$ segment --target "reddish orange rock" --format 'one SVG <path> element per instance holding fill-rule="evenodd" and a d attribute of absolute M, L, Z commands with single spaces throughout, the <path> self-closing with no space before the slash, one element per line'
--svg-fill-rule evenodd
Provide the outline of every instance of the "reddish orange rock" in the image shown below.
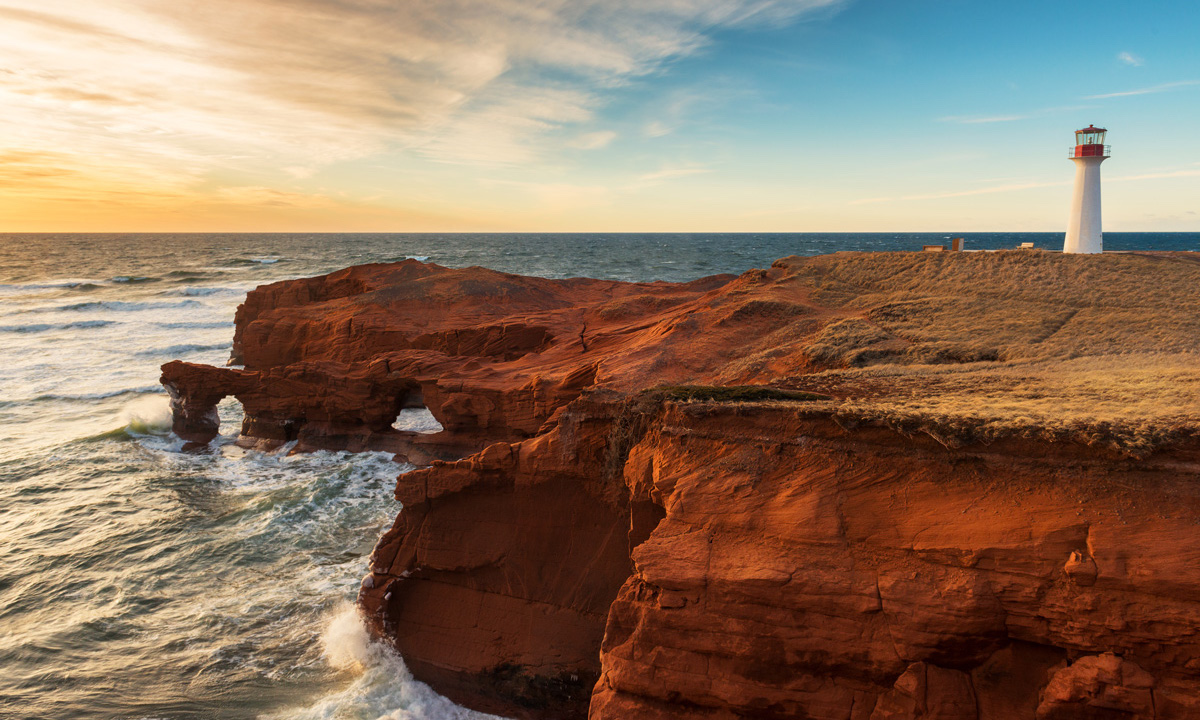
<path fill-rule="evenodd" d="M 216 434 L 215 403 L 230 393 L 243 401 L 245 444 L 388 449 L 424 467 L 399 477 L 397 521 L 377 545 L 358 600 L 373 633 L 399 649 L 415 676 L 463 704 L 514 718 L 885 720 L 1179 719 L 1200 717 L 1200 467 L 1199 264 L 1190 254 L 1065 256 L 1043 253 L 891 254 L 785 258 L 769 269 L 681 284 L 523 278 L 476 268 L 453 270 L 414 262 L 369 266 L 258 288 L 239 311 L 234 370 L 175 363 L 163 366 L 179 436 L 201 444 Z M 400 408 L 427 406 L 445 430 L 421 436 L 391 428 Z M 1141 292 L 1149 274 L 1157 281 L 1153 298 Z"/>

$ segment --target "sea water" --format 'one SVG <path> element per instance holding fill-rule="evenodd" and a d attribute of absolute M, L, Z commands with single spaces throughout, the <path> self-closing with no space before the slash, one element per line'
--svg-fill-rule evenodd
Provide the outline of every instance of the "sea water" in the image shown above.
<path fill-rule="evenodd" d="M 849 250 L 906 250 L 948 242 L 953 233 L 879 234 L 134 235 L 0 235 L 0 718 L 333 718 L 451 720 L 486 717 L 457 707 L 411 677 L 400 658 L 368 639 L 352 605 L 373 544 L 400 509 L 391 496 L 396 476 L 408 468 L 383 454 L 248 452 L 235 446 L 242 410 L 232 398 L 220 404 L 221 434 L 206 453 L 181 453 L 182 442 L 170 434 L 166 396 L 158 382 L 159 366 L 172 359 L 223 365 L 229 356 L 235 308 L 249 290 L 263 283 L 324 273 L 349 265 L 416 258 L 456 268 L 473 265 L 549 277 L 587 276 L 625 280 L 682 280 L 767 266 L 777 257 Z M 1107 233 L 1107 249 L 1200 250 L 1200 234 Z M 967 248 L 1060 247 L 1062 234 L 967 233 Z M 428 429 L 428 419 L 414 418 L 414 427 Z"/>

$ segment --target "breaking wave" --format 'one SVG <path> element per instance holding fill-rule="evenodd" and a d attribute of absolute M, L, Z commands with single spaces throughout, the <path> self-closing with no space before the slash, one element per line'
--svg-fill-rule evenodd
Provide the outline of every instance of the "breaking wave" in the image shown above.
<path fill-rule="evenodd" d="M 355 679 L 344 689 L 327 695 L 307 707 L 289 710 L 265 716 L 265 720 L 332 720 L 342 718 L 367 718 L 382 720 L 496 720 L 497 716 L 475 712 L 456 705 L 413 677 L 400 656 L 389 648 L 371 639 L 355 606 L 346 603 L 336 608 L 322 635 L 323 658 L 333 669 L 357 673 Z"/>
<path fill-rule="evenodd" d="M 156 395 L 140 398 L 128 404 L 121 412 L 119 418 L 121 429 L 132 436 L 151 435 L 164 435 L 170 431 L 172 423 L 172 413 L 167 395 Z"/>

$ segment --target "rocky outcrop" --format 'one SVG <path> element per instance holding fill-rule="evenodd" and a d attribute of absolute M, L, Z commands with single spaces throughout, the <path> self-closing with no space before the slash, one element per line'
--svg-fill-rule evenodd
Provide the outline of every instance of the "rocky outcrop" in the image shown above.
<path fill-rule="evenodd" d="M 711 277 L 688 284 L 632 283 L 579 279 L 557 281 L 508 275 L 480 268 L 454 270 L 408 261 L 394 264 L 357 266 L 322 277 L 276 283 L 255 289 L 238 309 L 232 362 L 245 367 L 224 369 L 175 361 L 163 366 L 162 382 L 171 394 L 175 433 L 200 446 L 218 433 L 215 405 L 226 396 L 236 396 L 245 412 L 241 444 L 267 449 L 296 440 L 298 449 L 391 450 L 421 465 L 435 458 L 457 458 L 498 441 L 532 437 L 553 414 L 595 381 L 600 350 L 628 333 L 646 329 L 635 326 L 661 310 L 693 302 L 732 278 Z M 427 406 L 446 431 L 431 438 L 392 428 L 400 409 Z"/>
<path fill-rule="evenodd" d="M 371 631 L 396 646 L 416 676 L 466 705 L 516 718 L 773 718 L 837 720 L 1200 718 L 1200 475 L 1197 262 L 1188 255 L 1076 257 L 1033 253 L 891 254 L 787 258 L 764 270 L 681 285 L 544 280 L 412 263 L 358 268 L 256 290 L 239 312 L 236 351 L 245 369 L 165 365 L 179 435 L 202 444 L 216 431 L 211 410 L 226 393 L 242 399 L 248 444 L 390 449 L 425 466 L 398 478 L 398 520 L 379 541 L 359 597 Z M 425 405 L 446 429 L 421 438 L 390 428 L 399 407 Z M 1142 294 L 1147 273 L 1155 273 L 1159 294 Z"/>

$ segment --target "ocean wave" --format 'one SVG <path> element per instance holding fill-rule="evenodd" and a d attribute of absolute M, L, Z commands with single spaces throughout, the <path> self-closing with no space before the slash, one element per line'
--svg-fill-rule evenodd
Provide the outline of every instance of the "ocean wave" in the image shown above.
<path fill-rule="evenodd" d="M 174 345 L 164 348 L 159 348 L 143 350 L 134 354 L 137 356 L 181 355 L 196 352 L 205 352 L 219 350 L 229 350 L 232 345 L 228 342 L 223 343 L 203 345 L 199 344 L 184 344 Z"/>
<path fill-rule="evenodd" d="M 164 295 L 177 295 L 189 297 L 200 297 L 227 294 L 242 294 L 246 291 L 237 288 L 219 287 L 187 287 L 179 289 L 165 292 Z"/>
<path fill-rule="evenodd" d="M 201 302 L 194 300 L 185 300 L 176 302 L 141 302 L 119 301 L 92 301 L 54 307 L 38 308 L 28 312 L 82 312 L 102 310 L 115 311 L 135 311 L 165 309 L 171 309 L 202 306 Z"/>
<path fill-rule="evenodd" d="M 119 414 L 115 422 L 116 426 L 108 430 L 78 439 L 85 443 L 109 440 L 125 440 L 151 437 L 164 438 L 170 434 L 173 418 L 168 396 L 163 394 L 138 398 L 126 404 Z"/>
<path fill-rule="evenodd" d="M 218 277 L 226 276 L 228 273 L 218 270 L 206 270 L 204 271 L 193 270 L 189 271 L 174 271 L 166 273 L 165 277 L 171 282 L 177 284 L 202 282 L 212 280 Z"/>
<path fill-rule="evenodd" d="M 398 262 L 409 259 L 424 263 L 429 261 L 430 256 L 426 255 L 403 255 L 395 257 L 389 259 L 389 262 Z"/>
<path fill-rule="evenodd" d="M 266 265 L 275 264 L 285 260 L 287 258 L 271 257 L 252 257 L 248 258 L 235 258 L 229 261 L 234 266 Z"/>
<path fill-rule="evenodd" d="M 111 282 L 121 284 L 137 284 L 161 281 L 161 278 L 150 276 L 116 276 L 111 278 Z"/>
<path fill-rule="evenodd" d="M 197 277 L 206 277 L 214 273 L 191 269 L 186 270 L 178 270 L 170 271 L 165 274 L 166 277 L 174 279 Z"/>
<path fill-rule="evenodd" d="M 132 436 L 145 435 L 164 435 L 170 431 L 172 423 L 172 412 L 167 394 L 139 398 L 128 404 L 121 412 L 120 421 L 124 430 Z"/>
<path fill-rule="evenodd" d="M 103 320 L 92 320 L 58 324 L 44 324 L 10 325 L 0 326 L 0 332 L 23 333 L 36 333 L 57 330 L 86 329 L 97 328 L 115 324 L 117 321 Z"/>
<path fill-rule="evenodd" d="M 232 319 L 224 321 L 202 322 L 161 322 L 153 323 L 154 326 L 165 329 L 211 329 L 232 328 L 234 324 Z"/>
<path fill-rule="evenodd" d="M 44 394 L 33 398 L 32 402 L 63 401 L 86 401 L 106 399 L 127 395 L 135 395 L 155 393 L 164 393 L 163 385 L 154 385 L 135 388 L 126 388 L 94 393 L 87 393 L 75 395 L 71 394 Z"/>
<path fill-rule="evenodd" d="M 337 609 L 322 635 L 325 660 L 332 668 L 343 671 L 355 671 L 360 674 L 348 687 L 325 696 L 312 705 L 264 716 L 270 720 L 327 720 L 349 717 L 389 720 L 502 720 L 496 716 L 472 711 L 457 705 L 414 678 L 401 657 L 393 650 L 369 637 L 356 607 L 346 602 Z"/>
<path fill-rule="evenodd" d="M 91 280 L 67 280 L 51 283 L 30 283 L 0 284 L 0 294 L 17 294 L 27 292 L 36 292 L 48 290 L 80 290 L 85 291 L 97 289 L 101 286 Z"/>

